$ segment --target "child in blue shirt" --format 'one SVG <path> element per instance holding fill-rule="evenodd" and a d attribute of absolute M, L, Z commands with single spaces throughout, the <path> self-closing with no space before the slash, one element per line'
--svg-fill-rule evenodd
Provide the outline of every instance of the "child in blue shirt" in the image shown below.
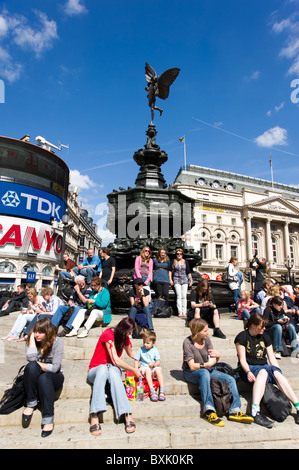
<path fill-rule="evenodd" d="M 142 375 L 146 380 L 150 389 L 150 397 L 151 401 L 165 401 L 165 393 L 164 380 L 161 369 L 160 364 L 160 355 L 158 349 L 154 345 L 156 341 L 156 334 L 152 331 L 147 331 L 143 336 L 143 345 L 137 352 L 134 358 L 134 367 L 139 368 Z M 152 378 L 157 378 L 159 385 L 159 397 L 157 394 L 153 386 L 153 382 Z"/>

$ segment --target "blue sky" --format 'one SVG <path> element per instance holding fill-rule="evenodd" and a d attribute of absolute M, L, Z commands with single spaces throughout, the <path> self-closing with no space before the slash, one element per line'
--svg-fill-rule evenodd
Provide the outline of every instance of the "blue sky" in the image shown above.
<path fill-rule="evenodd" d="M 271 180 L 269 157 L 272 152 L 274 181 L 295 185 L 299 183 L 299 135 L 298 131 L 299 95 L 299 0 L 153 0 L 25 0 L 10 0 L 0 3 L 0 77 L 5 83 L 5 103 L 0 104 L 1 135 L 17 138 L 29 133 L 32 143 L 39 134 L 57 146 L 59 140 L 70 148 L 57 153 L 70 167 L 73 183 L 79 187 L 79 198 L 102 229 L 103 207 L 111 190 L 134 185 L 139 168 L 132 158 L 135 151 L 146 143 L 145 132 L 150 121 L 150 111 L 147 101 L 144 68 L 146 61 L 161 75 L 167 68 L 176 67 L 181 69 L 166 101 L 156 100 L 164 110 L 162 117 L 157 114 L 154 121 L 158 132 L 157 142 L 168 154 L 168 162 L 161 168 L 167 183 L 171 184 L 184 160 L 184 150 L 179 138 L 185 135 L 187 163 L 216 168 Z"/>

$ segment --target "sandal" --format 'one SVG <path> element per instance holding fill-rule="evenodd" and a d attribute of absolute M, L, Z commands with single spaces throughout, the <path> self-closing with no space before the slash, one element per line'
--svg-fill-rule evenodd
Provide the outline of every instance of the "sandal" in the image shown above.
<path fill-rule="evenodd" d="M 166 400 L 165 393 L 166 392 L 161 391 L 159 394 L 158 400 L 160 401 L 164 401 Z"/>
<path fill-rule="evenodd" d="M 128 421 L 125 425 L 125 429 L 126 433 L 130 433 L 128 434 L 135 432 L 136 428 L 136 424 L 134 422 L 130 421 Z M 128 429 L 128 428 L 133 428 L 130 432 Z"/>
<path fill-rule="evenodd" d="M 95 424 L 91 426 L 90 426 L 89 430 L 92 435 L 97 436 L 101 435 L 101 427 L 99 423 L 97 423 Z"/>
<path fill-rule="evenodd" d="M 154 402 L 157 402 L 158 401 L 158 397 L 155 391 L 153 392 L 151 392 L 150 395 L 150 400 Z"/>

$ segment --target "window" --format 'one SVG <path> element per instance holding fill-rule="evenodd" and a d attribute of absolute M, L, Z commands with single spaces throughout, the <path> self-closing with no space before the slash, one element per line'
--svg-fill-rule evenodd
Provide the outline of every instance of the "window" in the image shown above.
<path fill-rule="evenodd" d="M 291 238 L 289 242 L 290 252 L 290 256 L 292 261 L 294 262 L 295 260 L 294 246 L 294 242 Z"/>
<path fill-rule="evenodd" d="M 201 214 L 201 221 L 202 223 L 206 223 L 207 218 L 206 214 Z"/>
<path fill-rule="evenodd" d="M 231 224 L 232 226 L 236 226 L 236 218 L 232 218 L 231 220 Z"/>
<path fill-rule="evenodd" d="M 222 260 L 223 258 L 223 245 L 217 244 L 216 245 L 216 259 L 218 260 Z"/>
<path fill-rule="evenodd" d="M 253 235 L 252 238 L 252 248 L 253 256 L 257 251 L 258 253 L 258 240 L 257 236 Z"/>
<path fill-rule="evenodd" d="M 238 257 L 238 247 L 234 245 L 231 245 L 231 257 Z"/>
<path fill-rule="evenodd" d="M 1 262 L 0 265 L 0 273 L 14 273 L 16 272 L 16 268 L 12 263 L 8 262 Z"/>
<path fill-rule="evenodd" d="M 273 262 L 277 263 L 277 244 L 275 238 L 272 237 L 272 250 Z"/>
<path fill-rule="evenodd" d="M 208 246 L 207 243 L 201 243 L 200 247 L 201 255 L 203 260 L 207 260 L 208 259 L 207 250 Z"/>
<path fill-rule="evenodd" d="M 38 272 L 38 267 L 36 265 L 32 264 L 26 264 L 22 269 L 22 274 L 27 273 L 27 271 L 33 271 Z"/>
<path fill-rule="evenodd" d="M 46 276 L 51 276 L 52 272 L 52 270 L 51 266 L 45 266 L 42 271 L 42 274 Z"/>
<path fill-rule="evenodd" d="M 221 225 L 220 224 L 222 223 L 222 220 L 221 216 L 217 216 L 217 224 Z"/>

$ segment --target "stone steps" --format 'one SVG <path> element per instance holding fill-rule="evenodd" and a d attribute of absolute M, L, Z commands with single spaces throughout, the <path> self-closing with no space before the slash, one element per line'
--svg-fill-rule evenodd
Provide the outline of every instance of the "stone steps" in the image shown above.
<path fill-rule="evenodd" d="M 268 430 L 255 424 L 245 425 L 230 422 L 224 417 L 225 428 L 218 428 L 207 423 L 200 418 L 201 404 L 197 386 L 185 383 L 181 370 L 182 358 L 182 342 L 190 333 L 183 320 L 177 317 L 166 319 L 154 319 L 157 338 L 157 346 L 161 355 L 161 364 L 165 380 L 166 402 L 152 403 L 148 397 L 143 403 L 131 402 L 134 417 L 137 427 L 136 432 L 131 435 L 125 433 L 123 424 L 116 424 L 112 407 L 107 404 L 107 412 L 102 415 L 102 435 L 96 438 L 90 435 L 88 420 L 91 389 L 86 380 L 89 363 L 102 328 L 94 327 L 86 339 L 70 338 L 63 338 L 65 349 L 63 363 L 65 382 L 61 396 L 55 404 L 55 429 L 52 435 L 46 439 L 40 439 L 40 429 L 41 415 L 39 410 L 35 411 L 30 428 L 23 431 L 20 424 L 22 409 L 6 416 L 0 414 L 0 448 L 27 448 L 30 441 L 30 448 L 76 449 L 91 448 L 116 449 L 167 449 L 224 448 L 295 448 L 299 443 L 299 426 L 295 425 L 293 416 L 288 417 L 284 423 L 276 423 L 273 429 Z M 24 343 L 1 341 L 0 360 L 2 356 L 0 379 L 0 394 L 10 385 L 20 366 L 26 363 Z M 222 353 L 221 361 L 229 363 L 234 369 L 238 365 L 233 340 L 243 326 L 242 322 L 236 320 L 231 314 L 221 316 L 221 328 L 227 336 L 225 340 L 212 337 L 213 346 Z M 291 381 L 295 390 L 299 391 L 298 360 L 284 357 L 280 362 L 283 372 Z M 251 388 L 238 381 L 243 412 L 248 411 L 251 401 Z M 0 318 L 0 330 L 1 336 L 7 333 L 8 323 L 12 324 L 17 316 L 15 311 L 11 317 Z M 132 339 L 134 350 L 142 345 L 142 339 Z M 116 325 L 123 316 L 113 315 L 111 326 Z M 123 359 L 133 364 L 124 352 Z"/>

